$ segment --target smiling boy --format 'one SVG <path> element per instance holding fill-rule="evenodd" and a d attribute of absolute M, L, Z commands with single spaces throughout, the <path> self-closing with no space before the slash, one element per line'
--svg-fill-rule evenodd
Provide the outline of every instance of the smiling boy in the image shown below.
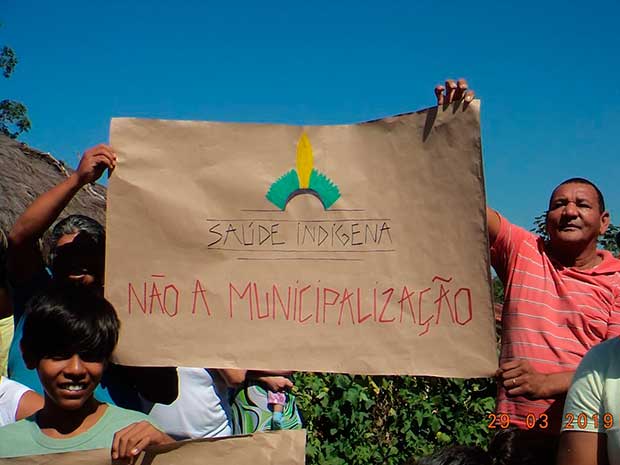
<path fill-rule="evenodd" d="M 98 401 L 93 394 L 101 379 L 105 367 L 118 339 L 119 322 L 112 306 L 102 297 L 84 288 L 57 287 L 39 296 L 30 303 L 25 318 L 21 346 L 25 362 L 29 368 L 36 369 L 44 390 L 44 407 L 35 415 L 0 429 L 0 457 L 11 457 L 103 448 L 111 448 L 112 458 L 132 458 L 149 444 L 161 444 L 173 441 L 170 437 L 156 429 L 144 414 L 124 409 Z"/>

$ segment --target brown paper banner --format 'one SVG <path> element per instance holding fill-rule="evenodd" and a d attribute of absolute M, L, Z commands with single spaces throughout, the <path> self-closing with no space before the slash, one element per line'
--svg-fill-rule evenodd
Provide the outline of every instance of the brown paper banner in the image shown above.
<path fill-rule="evenodd" d="M 166 446 L 157 446 L 142 454 L 136 465 L 201 465 L 205 464 L 214 465 L 303 465 L 305 461 L 305 446 L 306 434 L 305 430 L 290 430 L 255 434 L 250 436 L 243 436 L 215 439 L 207 439 L 181 442 Z"/>
<path fill-rule="evenodd" d="M 256 434 L 249 436 L 242 436 L 177 442 L 169 445 L 152 447 L 138 457 L 136 465 L 195 465 L 208 463 L 210 465 L 303 465 L 305 461 L 305 430 L 291 430 Z M 110 450 L 106 449 L 23 457 L 8 459 L 0 459 L 0 464 L 15 465 L 111 465 Z"/>
<path fill-rule="evenodd" d="M 108 186 L 106 293 L 122 318 L 122 332 L 116 356 L 121 364 L 228 367 L 376 374 L 400 374 L 475 377 L 492 375 L 497 365 L 494 325 L 491 303 L 479 121 L 479 101 L 475 101 L 465 110 L 459 105 L 437 108 L 361 124 L 334 126 L 300 126 L 172 121 L 118 118 L 111 122 L 111 142 L 120 160 Z"/>

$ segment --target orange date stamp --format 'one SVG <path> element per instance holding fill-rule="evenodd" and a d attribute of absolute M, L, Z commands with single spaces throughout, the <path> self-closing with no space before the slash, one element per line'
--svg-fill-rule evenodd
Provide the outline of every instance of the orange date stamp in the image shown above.
<path fill-rule="evenodd" d="M 589 415 L 584 412 L 576 413 L 569 412 L 564 415 L 564 424 L 563 428 L 566 430 L 585 430 L 590 426 L 597 430 L 602 426 L 603 429 L 611 429 L 614 425 L 614 416 L 610 413 L 604 413 L 602 416 L 596 413 L 594 413 Z"/>
<path fill-rule="evenodd" d="M 615 419 L 611 413 L 605 413 L 602 415 L 594 413 L 588 415 L 584 412 L 575 413 L 569 412 L 564 415 L 563 429 L 568 430 L 585 430 L 591 427 L 597 430 L 602 426 L 603 429 L 610 429 L 614 427 Z M 504 413 L 491 413 L 487 415 L 489 421 L 487 425 L 489 429 L 508 429 L 511 425 L 511 418 L 510 414 Z M 537 428 L 542 430 L 549 428 L 549 419 L 547 414 L 543 413 L 539 415 L 529 413 L 525 418 L 525 425 L 527 429 Z"/>
<path fill-rule="evenodd" d="M 487 415 L 489 421 L 487 425 L 489 429 L 508 429 L 511 425 L 511 418 L 510 414 L 504 413 L 491 413 Z M 527 429 L 531 429 L 536 428 L 546 430 L 549 426 L 549 420 L 548 415 L 544 413 L 537 415 L 530 413 L 525 416 L 525 425 Z"/>

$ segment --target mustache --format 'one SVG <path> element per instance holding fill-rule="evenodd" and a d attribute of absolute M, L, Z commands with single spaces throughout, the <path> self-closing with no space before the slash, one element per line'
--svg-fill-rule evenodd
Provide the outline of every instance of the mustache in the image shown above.
<path fill-rule="evenodd" d="M 560 228 L 569 227 L 574 227 L 578 228 L 582 227 L 577 223 L 572 220 L 560 220 L 558 224 L 559 229 Z"/>

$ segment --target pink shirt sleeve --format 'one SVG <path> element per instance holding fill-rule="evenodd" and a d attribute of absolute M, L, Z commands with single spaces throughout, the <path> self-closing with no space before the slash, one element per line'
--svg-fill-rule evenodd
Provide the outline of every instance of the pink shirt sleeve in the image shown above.
<path fill-rule="evenodd" d="M 500 280 L 505 284 L 512 268 L 514 267 L 519 249 L 523 242 L 530 240 L 536 241 L 537 236 L 529 232 L 522 228 L 512 224 L 500 214 L 498 214 L 500 219 L 500 229 L 498 234 L 490 249 L 491 263 Z"/>
<path fill-rule="evenodd" d="M 617 293 L 615 296 L 614 304 L 609 318 L 608 325 L 607 339 L 610 339 L 614 337 L 620 336 L 620 294 Z"/>

